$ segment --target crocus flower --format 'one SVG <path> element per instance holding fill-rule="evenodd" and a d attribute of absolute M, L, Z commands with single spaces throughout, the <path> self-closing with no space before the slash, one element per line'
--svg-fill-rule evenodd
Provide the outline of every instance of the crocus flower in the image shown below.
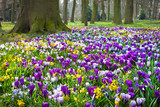
<path fill-rule="evenodd" d="M 154 93 L 156 98 L 160 97 L 160 92 L 157 90 L 156 89 Z"/>
<path fill-rule="evenodd" d="M 61 88 L 62 92 L 66 95 L 67 95 L 67 91 L 68 89 L 67 85 L 62 85 Z"/>
<path fill-rule="evenodd" d="M 158 77 L 159 83 L 160 81 L 160 75 L 159 73 Z"/>
<path fill-rule="evenodd" d="M 78 77 L 77 79 L 79 84 L 80 85 L 82 81 L 82 77 Z"/>
<path fill-rule="evenodd" d="M 131 107 L 135 107 L 136 105 L 136 101 L 135 100 L 131 100 L 130 105 Z"/>
<path fill-rule="evenodd" d="M 126 83 L 128 87 L 132 87 L 133 82 L 129 80 L 126 80 Z"/>
<path fill-rule="evenodd" d="M 46 98 L 48 93 L 47 89 L 43 89 L 42 92 L 43 96 Z"/>
<path fill-rule="evenodd" d="M 19 80 L 15 81 L 14 85 L 18 88 L 19 88 L 19 81 L 17 81 Z"/>
<path fill-rule="evenodd" d="M 64 101 L 63 97 L 58 97 L 57 100 L 62 106 L 63 101 Z"/>
<path fill-rule="evenodd" d="M 42 90 L 43 86 L 43 82 L 38 82 L 39 89 Z"/>
<path fill-rule="evenodd" d="M 92 75 L 90 76 L 89 77 L 90 80 L 94 80 L 94 76 Z"/>
<path fill-rule="evenodd" d="M 95 75 L 98 75 L 98 71 L 100 71 L 98 69 L 94 69 Z"/>
<path fill-rule="evenodd" d="M 20 78 L 20 83 L 22 87 L 24 83 L 24 78 Z"/>
<path fill-rule="evenodd" d="M 78 55 L 76 54 L 72 54 L 71 56 L 74 61 L 76 62 L 76 61 L 78 57 Z"/>
<path fill-rule="evenodd" d="M 29 92 L 32 97 L 32 95 L 33 91 L 35 87 L 35 85 L 34 84 L 30 84 L 29 87 Z"/>
<path fill-rule="evenodd" d="M 91 105 L 88 101 L 85 105 L 85 107 L 90 107 Z"/>
<path fill-rule="evenodd" d="M 48 102 L 44 102 L 43 104 L 42 102 L 42 107 L 49 107 L 49 103 Z"/>

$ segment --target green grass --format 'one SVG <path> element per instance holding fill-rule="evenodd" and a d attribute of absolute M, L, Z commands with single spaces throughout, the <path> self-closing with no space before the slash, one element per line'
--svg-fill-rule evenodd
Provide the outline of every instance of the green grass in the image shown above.
<path fill-rule="evenodd" d="M 2 30 L 0 30 L 0 44 L 3 43 L 7 42 L 11 42 L 19 40 L 21 38 L 30 39 L 37 36 L 41 35 L 43 34 L 16 34 L 18 33 L 12 34 L 8 34 L 9 31 L 13 28 L 15 24 L 13 23 L 2 23 Z M 160 25 L 160 20 L 137 20 L 136 22 L 135 20 L 133 24 L 129 24 L 128 26 L 128 24 L 116 25 L 111 22 L 112 21 L 108 22 L 95 22 L 95 24 L 92 24 L 88 23 L 88 26 L 91 27 L 159 27 Z M 77 21 L 74 23 L 68 22 L 70 23 L 66 26 L 71 27 L 82 27 L 85 25 L 79 21 Z M 46 33 L 47 35 L 47 32 Z"/>
<path fill-rule="evenodd" d="M 113 22 L 109 21 L 111 22 L 95 22 L 95 24 L 92 24 L 88 23 L 88 26 L 91 27 L 156 27 L 160 26 L 160 20 L 137 20 L 136 22 L 135 20 L 133 24 L 125 24 L 117 25 L 113 24 Z M 68 25 L 68 27 L 74 27 L 77 26 L 75 27 L 84 26 L 84 24 L 82 24 L 79 20 L 78 22 L 72 23 L 70 22 Z"/>

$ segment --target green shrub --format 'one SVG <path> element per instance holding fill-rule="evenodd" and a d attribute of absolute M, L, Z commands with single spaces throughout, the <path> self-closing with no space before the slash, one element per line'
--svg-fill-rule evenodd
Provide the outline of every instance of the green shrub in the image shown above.
<path fill-rule="evenodd" d="M 139 20 L 144 20 L 146 18 L 146 14 L 144 10 L 142 9 L 139 14 Z"/>

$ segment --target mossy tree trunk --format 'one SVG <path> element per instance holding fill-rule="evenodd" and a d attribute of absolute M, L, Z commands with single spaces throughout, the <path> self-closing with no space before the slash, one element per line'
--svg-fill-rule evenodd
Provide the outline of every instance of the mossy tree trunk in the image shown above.
<path fill-rule="evenodd" d="M 150 2 L 149 5 L 150 3 L 149 14 L 149 19 L 151 19 L 152 13 L 152 6 L 153 0 L 148 1 Z"/>
<path fill-rule="evenodd" d="M 158 14 L 157 16 L 158 10 L 158 8 L 159 0 L 154 0 L 154 4 L 153 7 L 154 5 L 153 9 L 153 13 L 152 17 L 153 19 L 157 19 Z"/>
<path fill-rule="evenodd" d="M 18 17 L 17 22 L 13 29 L 12 28 L 11 33 L 16 33 L 14 32 L 23 33 L 28 33 L 43 32 L 43 33 L 47 31 L 50 32 L 62 31 L 66 31 L 69 30 L 66 26 L 62 21 L 60 17 L 59 10 L 59 0 L 38 0 L 38 3 L 37 0 L 22 0 L 21 3 L 21 9 Z"/>
<path fill-rule="evenodd" d="M 82 8 L 82 14 L 81 17 L 82 15 L 81 22 L 84 23 L 84 0 L 80 0 L 82 1 L 82 6 L 81 4 Z"/>
<path fill-rule="evenodd" d="M 0 31 L 2 29 L 1 20 L 0 22 Z"/>
<path fill-rule="evenodd" d="M 2 15 L 3 21 L 6 21 L 6 4 L 7 0 L 2 0 Z"/>
<path fill-rule="evenodd" d="M 101 0 L 102 13 L 102 21 L 105 21 L 105 9 L 104 11 L 105 7 L 104 4 L 104 0 Z"/>
<path fill-rule="evenodd" d="M 73 0 L 73 5 L 72 9 L 71 22 L 74 22 L 74 17 L 76 4 L 76 0 Z"/>
<path fill-rule="evenodd" d="M 68 10 L 68 0 L 64 0 L 63 9 L 63 19 L 65 24 L 68 24 L 68 12 L 67 14 Z"/>
<path fill-rule="evenodd" d="M 109 22 L 110 18 L 110 0 L 108 0 L 108 16 L 107 14 L 108 18 L 107 16 Z"/>
<path fill-rule="evenodd" d="M 125 13 L 125 17 L 124 24 L 132 24 L 133 22 L 133 0 L 126 0 Z"/>
<path fill-rule="evenodd" d="M 89 0 L 84 0 L 83 3 L 84 7 L 83 11 L 84 9 L 84 22 L 85 26 L 89 26 L 88 25 L 87 13 L 88 1 Z"/>
<path fill-rule="evenodd" d="M 93 8 L 92 13 L 91 22 L 89 23 L 94 24 L 96 18 L 96 14 L 97 8 L 96 0 L 93 0 Z"/>
<path fill-rule="evenodd" d="M 116 24 L 122 24 L 121 15 L 121 0 L 114 0 L 114 14 L 113 23 Z"/>
<path fill-rule="evenodd" d="M 11 20 L 12 23 L 16 22 L 15 21 L 15 16 L 16 12 L 15 14 L 15 8 L 16 0 L 13 0 L 12 7 Z"/>

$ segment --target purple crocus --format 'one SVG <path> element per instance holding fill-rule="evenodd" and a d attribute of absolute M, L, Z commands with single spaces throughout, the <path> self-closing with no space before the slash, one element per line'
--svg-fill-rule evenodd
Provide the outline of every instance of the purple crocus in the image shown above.
<path fill-rule="evenodd" d="M 72 54 L 71 56 L 74 61 L 76 62 L 76 61 L 78 57 L 78 55 L 76 54 Z"/>
<path fill-rule="evenodd" d="M 92 75 L 90 75 L 89 78 L 90 80 L 94 80 L 94 76 Z"/>
<path fill-rule="evenodd" d="M 110 71 L 106 73 L 106 76 L 109 77 L 113 77 L 113 73 Z"/>
<path fill-rule="evenodd" d="M 156 89 L 154 93 L 156 98 L 160 98 L 160 92 L 157 90 Z"/>
<path fill-rule="evenodd" d="M 32 96 L 33 91 L 35 87 L 35 85 L 34 84 L 30 84 L 29 87 L 29 94 Z"/>
<path fill-rule="evenodd" d="M 6 67 L 10 66 L 9 65 L 8 61 L 6 64 Z"/>
<path fill-rule="evenodd" d="M 67 91 L 68 89 L 67 85 L 62 85 L 61 88 L 62 92 L 66 95 L 67 95 Z"/>
<path fill-rule="evenodd" d="M 18 88 L 19 88 L 19 81 L 17 81 L 19 80 L 15 81 L 14 85 Z"/>
<path fill-rule="evenodd" d="M 82 81 L 82 77 L 78 77 L 77 79 L 79 84 L 80 85 Z"/>
<path fill-rule="evenodd" d="M 43 89 L 42 92 L 43 96 L 46 98 L 48 93 L 47 89 Z"/>
<path fill-rule="evenodd" d="M 39 89 L 42 90 L 43 86 L 43 82 L 38 82 Z"/>
<path fill-rule="evenodd" d="M 44 102 L 43 104 L 42 102 L 42 107 L 49 107 L 49 103 L 48 102 Z"/>
<path fill-rule="evenodd" d="M 159 73 L 158 77 L 159 83 L 160 81 L 160 75 Z"/>
<path fill-rule="evenodd" d="M 126 80 L 126 83 L 128 87 L 132 87 L 133 82 L 129 80 Z"/>
<path fill-rule="evenodd" d="M 22 87 L 24 83 L 24 78 L 20 78 L 20 83 Z"/>
<path fill-rule="evenodd" d="M 90 107 L 91 105 L 88 101 L 85 105 L 85 107 Z"/>
<path fill-rule="evenodd" d="M 94 69 L 95 75 L 98 75 L 98 71 L 100 71 L 98 69 Z"/>

